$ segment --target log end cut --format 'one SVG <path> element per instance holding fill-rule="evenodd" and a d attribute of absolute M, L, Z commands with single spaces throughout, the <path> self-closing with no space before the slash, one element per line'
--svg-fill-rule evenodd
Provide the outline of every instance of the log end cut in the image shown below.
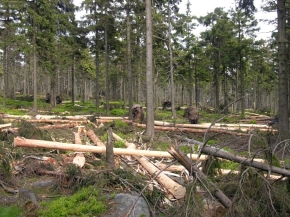
<path fill-rule="evenodd" d="M 174 197 L 177 199 L 181 199 L 185 197 L 186 193 L 186 188 L 184 186 L 178 185 L 179 186 L 174 186 L 174 191 L 172 192 Z"/>

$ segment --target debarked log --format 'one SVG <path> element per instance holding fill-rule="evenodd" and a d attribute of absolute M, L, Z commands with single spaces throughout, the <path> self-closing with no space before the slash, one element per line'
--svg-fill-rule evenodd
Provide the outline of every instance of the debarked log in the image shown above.
<path fill-rule="evenodd" d="M 174 127 L 158 126 L 154 126 L 154 129 L 158 130 L 173 131 L 181 131 L 195 133 L 203 133 L 207 132 L 207 129 L 198 129 L 192 128 L 178 127 Z M 239 136 L 244 136 L 249 134 L 243 133 L 232 131 L 220 129 L 216 129 L 212 128 L 209 130 L 212 132 L 224 133 L 228 133 L 233 134 Z M 146 128 L 146 125 L 144 124 L 137 124 L 135 125 L 142 128 Z"/>
<path fill-rule="evenodd" d="M 173 180 L 166 175 L 162 173 L 160 173 L 156 178 L 156 180 L 166 188 L 176 199 L 180 199 L 185 197 L 186 192 L 186 188 Z M 157 168 L 151 163 L 146 159 L 143 157 L 135 157 L 135 158 L 153 177 L 156 173 L 157 174 L 161 171 Z"/>
<path fill-rule="evenodd" d="M 149 173 L 153 176 L 157 174 L 159 175 L 157 177 L 156 175 L 156 180 L 166 188 L 176 199 L 180 199 L 185 197 L 186 192 L 186 188 L 173 180 L 166 175 L 162 173 L 160 173 L 160 169 L 158 168 L 150 162 L 144 157 L 135 156 L 135 158 Z M 127 149 L 131 150 L 136 148 L 135 144 L 134 143 L 130 143 L 120 137 L 116 134 L 113 134 L 114 138 L 118 141 L 120 141 L 124 142 Z"/>
<path fill-rule="evenodd" d="M 87 131 L 86 135 L 90 137 L 90 138 L 93 142 L 95 145 L 100 146 L 105 146 L 105 144 L 95 135 L 94 131 L 90 129 L 90 130 Z"/>
<path fill-rule="evenodd" d="M 171 146 L 168 150 L 169 153 L 177 160 L 192 174 L 194 170 L 196 175 L 202 184 L 209 190 L 211 194 L 217 198 L 220 202 L 222 204 L 227 208 L 231 207 L 232 203 L 232 201 L 205 175 L 197 166 L 197 165 L 192 163 L 188 156 L 183 153 L 177 146 Z"/>
<path fill-rule="evenodd" d="M 14 140 L 14 146 L 19 147 L 41 148 L 57 149 L 62 150 L 70 150 L 78 152 L 83 152 L 102 153 L 106 153 L 106 147 L 104 146 L 82 145 L 57 142 L 48 141 L 42 140 L 26 139 L 22 137 L 15 137 Z M 172 158 L 172 157 L 168 152 L 156 151 L 140 150 L 128 149 L 118 148 L 114 148 L 113 150 L 115 155 L 122 155 L 143 156 L 151 157 L 166 158 Z M 200 156 L 200 160 L 204 160 L 208 157 L 204 155 Z M 197 155 L 193 154 L 192 154 L 192 159 L 196 161 Z"/>

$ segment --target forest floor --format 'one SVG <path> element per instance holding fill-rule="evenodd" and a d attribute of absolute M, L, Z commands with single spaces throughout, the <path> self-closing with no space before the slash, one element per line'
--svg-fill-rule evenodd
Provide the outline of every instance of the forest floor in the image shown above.
<path fill-rule="evenodd" d="M 11 131 L 2 130 L 1 135 L 2 145 L 0 149 L 1 162 L 0 173 L 0 204 L 5 207 L 16 205 L 22 208 L 21 216 L 39 216 L 40 202 L 55 200 L 65 196 L 71 195 L 83 187 L 92 185 L 97 186 L 101 194 L 110 197 L 120 192 L 130 192 L 135 191 L 140 192 L 152 177 L 136 160 L 124 155 L 115 155 L 114 159 L 115 167 L 113 171 L 107 166 L 105 154 L 86 152 L 82 153 L 85 160 L 84 164 L 81 168 L 73 163 L 78 152 L 66 150 L 14 146 L 14 138 L 19 137 L 31 139 L 58 142 L 69 144 L 75 144 L 75 134 L 79 133 L 82 145 L 94 145 L 91 139 L 85 134 L 91 129 L 99 139 L 105 144 L 107 140 L 107 130 L 114 123 L 113 132 L 130 143 L 134 143 L 138 149 L 145 150 L 167 151 L 172 144 L 178 144 L 185 153 L 197 153 L 197 147 L 191 148 L 179 139 L 182 138 L 193 139 L 228 151 L 237 155 L 266 159 L 269 149 L 274 150 L 279 160 L 288 158 L 289 152 L 286 146 L 281 147 L 276 143 L 277 133 L 273 127 L 264 132 L 254 129 L 247 132 L 236 131 L 232 132 L 193 132 L 184 130 L 155 130 L 154 142 L 150 142 L 144 133 L 145 129 L 128 122 L 123 122 L 118 120 L 101 123 L 95 121 L 78 124 L 73 121 L 74 125 L 70 127 L 53 127 L 45 129 L 44 126 L 61 125 L 61 123 L 54 124 L 45 122 L 30 122 L 22 118 L 10 119 L 2 118 L 2 124 L 12 123 Z M 156 182 L 153 187 L 154 191 L 145 190 L 145 196 L 149 202 L 152 216 L 182 216 L 186 212 L 190 212 L 186 207 L 185 201 L 195 203 L 192 198 L 177 200 L 169 196 L 167 190 Z M 192 180 L 184 171 L 170 171 L 177 176 L 167 175 L 182 185 L 188 187 Z M 214 178 L 216 173 L 209 174 L 220 188 L 232 199 L 236 193 L 234 189 L 224 185 L 218 178 Z M 210 213 L 202 216 L 224 216 L 225 211 L 222 205 L 216 201 L 217 206 L 210 208 Z M 242 123 L 251 123 L 254 119 L 256 124 L 267 124 L 272 117 L 266 117 L 258 122 L 254 115 L 248 115 Z M 106 199 L 105 204 L 106 209 L 99 214 L 86 216 L 108 216 L 115 205 Z M 153 157 L 148 160 L 154 163 L 172 163 L 173 159 L 162 159 Z M 232 171 L 240 170 L 241 165 L 227 163 L 228 168 Z M 228 175 L 222 180 L 230 180 L 238 186 L 239 180 Z M 114 140 L 114 146 L 118 148 L 127 148 L 121 143 Z M 219 164 L 215 169 L 223 169 Z M 29 192 L 28 196 L 20 191 Z M 204 193 L 197 192 L 198 196 Z M 200 214 L 206 211 L 200 210 Z M 201 198 L 195 195 L 194 198 Z"/>

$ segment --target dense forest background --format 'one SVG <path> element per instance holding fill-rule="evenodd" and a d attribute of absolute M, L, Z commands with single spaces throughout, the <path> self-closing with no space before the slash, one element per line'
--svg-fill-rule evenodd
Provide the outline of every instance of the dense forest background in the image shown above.
<path fill-rule="evenodd" d="M 74 5 L 74 0 L 33 0 L 29 1 L 17 0 L 1 0 L 0 7 L 0 88 L 5 107 L 5 98 L 15 98 L 17 93 L 34 96 L 34 111 L 37 112 L 37 97 L 45 98 L 46 93 L 50 93 L 52 97 L 51 105 L 55 106 L 55 95 L 61 95 L 63 99 L 70 99 L 73 105 L 76 100 L 94 100 L 97 108 L 103 103 L 108 106 L 108 100 L 122 100 L 131 108 L 132 102 L 146 105 L 146 14 L 146 6 L 144 0 L 83 0 L 80 7 Z M 173 101 L 175 106 L 200 105 L 213 108 L 217 111 L 238 112 L 243 116 L 245 109 L 250 109 L 277 114 L 279 109 L 279 87 L 288 87 L 289 73 L 289 47 L 286 42 L 290 36 L 286 31 L 289 20 L 289 6 L 289 1 L 265 1 L 264 7 L 265 13 L 276 10 L 282 2 L 284 39 L 279 31 L 279 19 L 266 21 L 278 26 L 270 40 L 256 39 L 256 35 L 259 31 L 258 21 L 255 17 L 255 8 L 250 1 L 236 1 L 236 6 L 227 11 L 220 7 L 202 17 L 191 16 L 190 4 L 196 4 L 188 0 L 185 14 L 179 12 L 180 0 L 152 1 L 151 13 L 152 21 L 152 65 L 154 104 L 155 109 L 167 100 Z M 280 76 L 284 84 L 279 83 L 279 60 L 284 54 L 285 77 Z M 199 35 L 194 35 L 193 31 L 199 24 L 208 28 Z M 76 20 L 76 13 L 83 9 L 85 13 L 82 20 Z M 284 93 L 285 97 L 288 101 L 288 92 Z M 285 46 L 279 48 L 282 41 Z"/>

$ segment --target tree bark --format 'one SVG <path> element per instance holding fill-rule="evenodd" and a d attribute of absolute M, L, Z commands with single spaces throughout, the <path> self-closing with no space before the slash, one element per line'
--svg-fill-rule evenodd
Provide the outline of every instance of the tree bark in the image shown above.
<path fill-rule="evenodd" d="M 287 176 L 290 176 L 290 172 L 289 170 L 277 167 L 264 163 L 258 162 L 254 159 L 250 159 L 232 154 L 221 149 L 213 148 L 214 147 L 203 146 L 203 143 L 202 143 L 198 141 L 189 139 L 185 139 L 185 141 L 190 142 L 188 143 L 196 144 L 202 147 L 201 152 L 202 153 L 213 156 L 229 160 L 240 163 L 244 165 L 249 166 L 260 169 L 264 171 L 276 173 Z"/>
<path fill-rule="evenodd" d="M 170 87 L 171 93 L 171 106 L 172 116 L 174 121 L 174 123 L 176 118 L 175 101 L 175 91 L 174 80 L 173 63 L 173 58 L 171 44 L 171 13 L 170 2 L 169 0 L 167 1 L 168 7 L 168 47 L 169 51 L 170 67 L 170 81 L 171 89 Z"/>
<path fill-rule="evenodd" d="M 152 55 L 153 57 L 152 38 L 152 27 L 151 6 L 151 0 L 146 0 L 146 93 L 147 91 L 146 98 L 146 134 L 150 139 L 150 141 L 153 141 L 154 135 L 154 99 L 153 88 L 154 90 L 153 82 Z"/>
<path fill-rule="evenodd" d="M 283 141 L 287 139 L 289 139 L 289 120 L 288 97 L 288 73 L 286 69 L 287 69 L 287 60 L 286 45 L 287 41 L 286 36 L 286 14 L 285 1 L 283 0 L 277 0 L 277 4 L 278 26 L 278 50 L 279 72 L 279 86 L 278 84 L 279 92 L 279 115 L 278 113 L 279 121 L 279 128 L 280 140 Z"/>
<path fill-rule="evenodd" d="M 127 6 L 126 10 L 127 28 L 127 63 L 128 77 L 127 81 L 128 85 L 128 98 L 129 106 L 128 110 L 129 116 L 129 120 L 132 120 L 133 116 L 132 112 L 131 111 L 133 104 L 133 82 L 132 77 L 131 58 L 131 32 L 130 13 L 130 0 L 127 0 L 127 2 L 126 6 Z"/>
<path fill-rule="evenodd" d="M 113 168 L 115 167 L 114 160 L 113 143 L 112 138 L 113 140 L 112 129 L 110 126 L 107 131 L 107 136 L 106 153 L 106 163 L 107 163 L 109 168 L 111 169 L 115 169 Z"/>

